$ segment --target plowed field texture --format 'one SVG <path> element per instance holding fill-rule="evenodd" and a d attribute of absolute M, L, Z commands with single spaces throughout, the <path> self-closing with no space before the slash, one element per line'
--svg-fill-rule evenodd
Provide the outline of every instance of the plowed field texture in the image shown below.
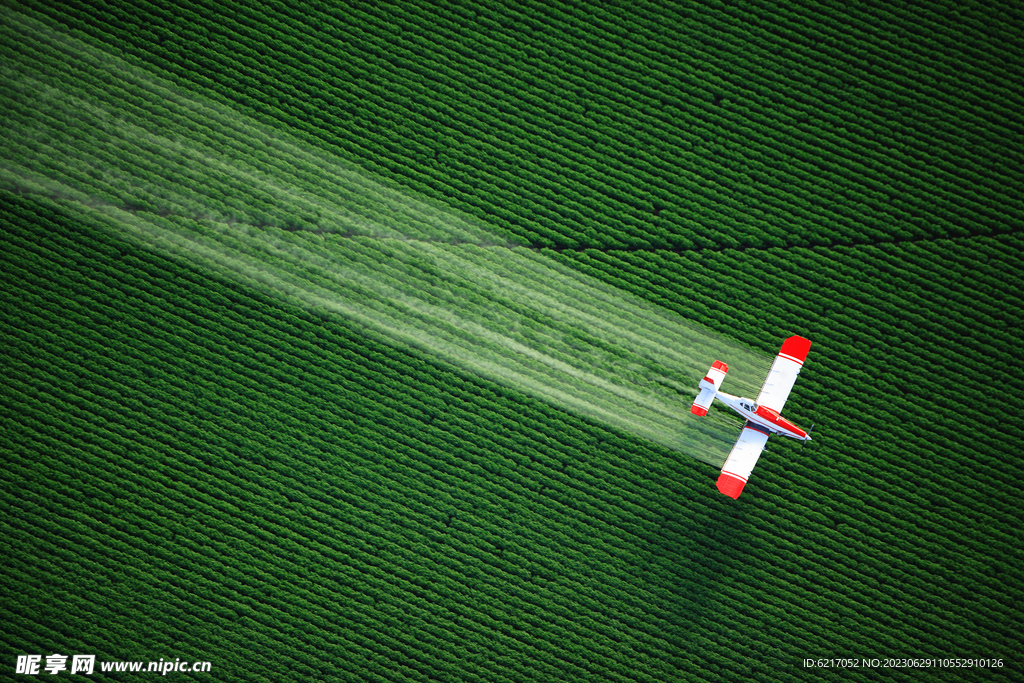
<path fill-rule="evenodd" d="M 1019 3 L 499 2 L 25 2 L 0 1 L 0 679 L 37 667 L 40 676 L 125 680 L 113 662 L 210 662 L 209 672 L 170 671 L 172 679 L 252 681 L 567 681 L 1024 680 L 1024 553 L 1020 411 L 1024 394 L 1024 10 Z M 814 433 L 808 444 L 773 436 L 738 501 L 719 494 L 714 483 L 743 423 L 722 406 L 700 419 L 689 412 L 699 381 L 716 359 L 730 365 L 722 390 L 754 398 L 783 339 L 798 333 L 813 345 L 783 415 Z M 93 673 L 72 672 L 73 655 L 95 655 Z"/>

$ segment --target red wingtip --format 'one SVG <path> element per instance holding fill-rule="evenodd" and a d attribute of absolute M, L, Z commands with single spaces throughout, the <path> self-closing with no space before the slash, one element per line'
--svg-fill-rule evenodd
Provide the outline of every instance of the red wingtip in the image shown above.
<path fill-rule="evenodd" d="M 723 372 L 728 372 L 728 365 L 723 362 L 716 360 L 713 364 L 712 368 L 720 370 Z"/>
<path fill-rule="evenodd" d="M 745 481 L 740 478 L 723 471 L 717 481 L 717 488 L 721 493 L 734 499 L 738 499 L 745 485 Z"/>
<path fill-rule="evenodd" d="M 780 353 L 791 357 L 802 363 L 807 357 L 811 344 L 809 340 L 799 336 L 791 336 L 784 341 Z"/>
<path fill-rule="evenodd" d="M 707 409 L 701 407 L 697 405 L 693 405 L 690 412 L 695 415 L 700 416 L 707 416 Z"/>

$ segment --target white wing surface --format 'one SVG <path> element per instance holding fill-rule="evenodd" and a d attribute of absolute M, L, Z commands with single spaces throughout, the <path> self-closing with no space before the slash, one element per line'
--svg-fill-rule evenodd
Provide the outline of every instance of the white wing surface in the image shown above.
<path fill-rule="evenodd" d="M 809 351 L 811 344 L 810 340 L 797 336 L 793 336 L 785 340 L 779 353 L 775 359 L 757 399 L 757 404 L 764 406 L 781 413 L 784 405 L 790 393 Z"/>
<path fill-rule="evenodd" d="M 748 420 L 721 470 L 717 485 L 720 492 L 735 499 L 739 496 L 766 444 L 769 436 L 769 429 L 753 423 Z"/>

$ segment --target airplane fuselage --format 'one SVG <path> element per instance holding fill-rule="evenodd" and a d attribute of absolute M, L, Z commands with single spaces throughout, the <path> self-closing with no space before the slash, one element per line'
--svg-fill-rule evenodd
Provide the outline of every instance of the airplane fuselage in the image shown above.
<path fill-rule="evenodd" d="M 750 422 L 766 429 L 771 433 L 782 435 L 804 441 L 810 440 L 808 433 L 773 410 L 764 406 L 758 406 L 754 400 L 735 396 L 720 391 L 715 394 L 715 398 L 720 400 Z"/>

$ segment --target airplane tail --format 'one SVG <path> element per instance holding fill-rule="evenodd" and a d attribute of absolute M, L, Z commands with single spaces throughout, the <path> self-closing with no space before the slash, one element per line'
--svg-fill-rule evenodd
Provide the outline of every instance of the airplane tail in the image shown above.
<path fill-rule="evenodd" d="M 698 416 L 705 416 L 715 397 L 728 370 L 728 366 L 723 362 L 716 360 L 707 374 L 699 383 L 700 390 L 691 408 L 691 413 Z"/>

